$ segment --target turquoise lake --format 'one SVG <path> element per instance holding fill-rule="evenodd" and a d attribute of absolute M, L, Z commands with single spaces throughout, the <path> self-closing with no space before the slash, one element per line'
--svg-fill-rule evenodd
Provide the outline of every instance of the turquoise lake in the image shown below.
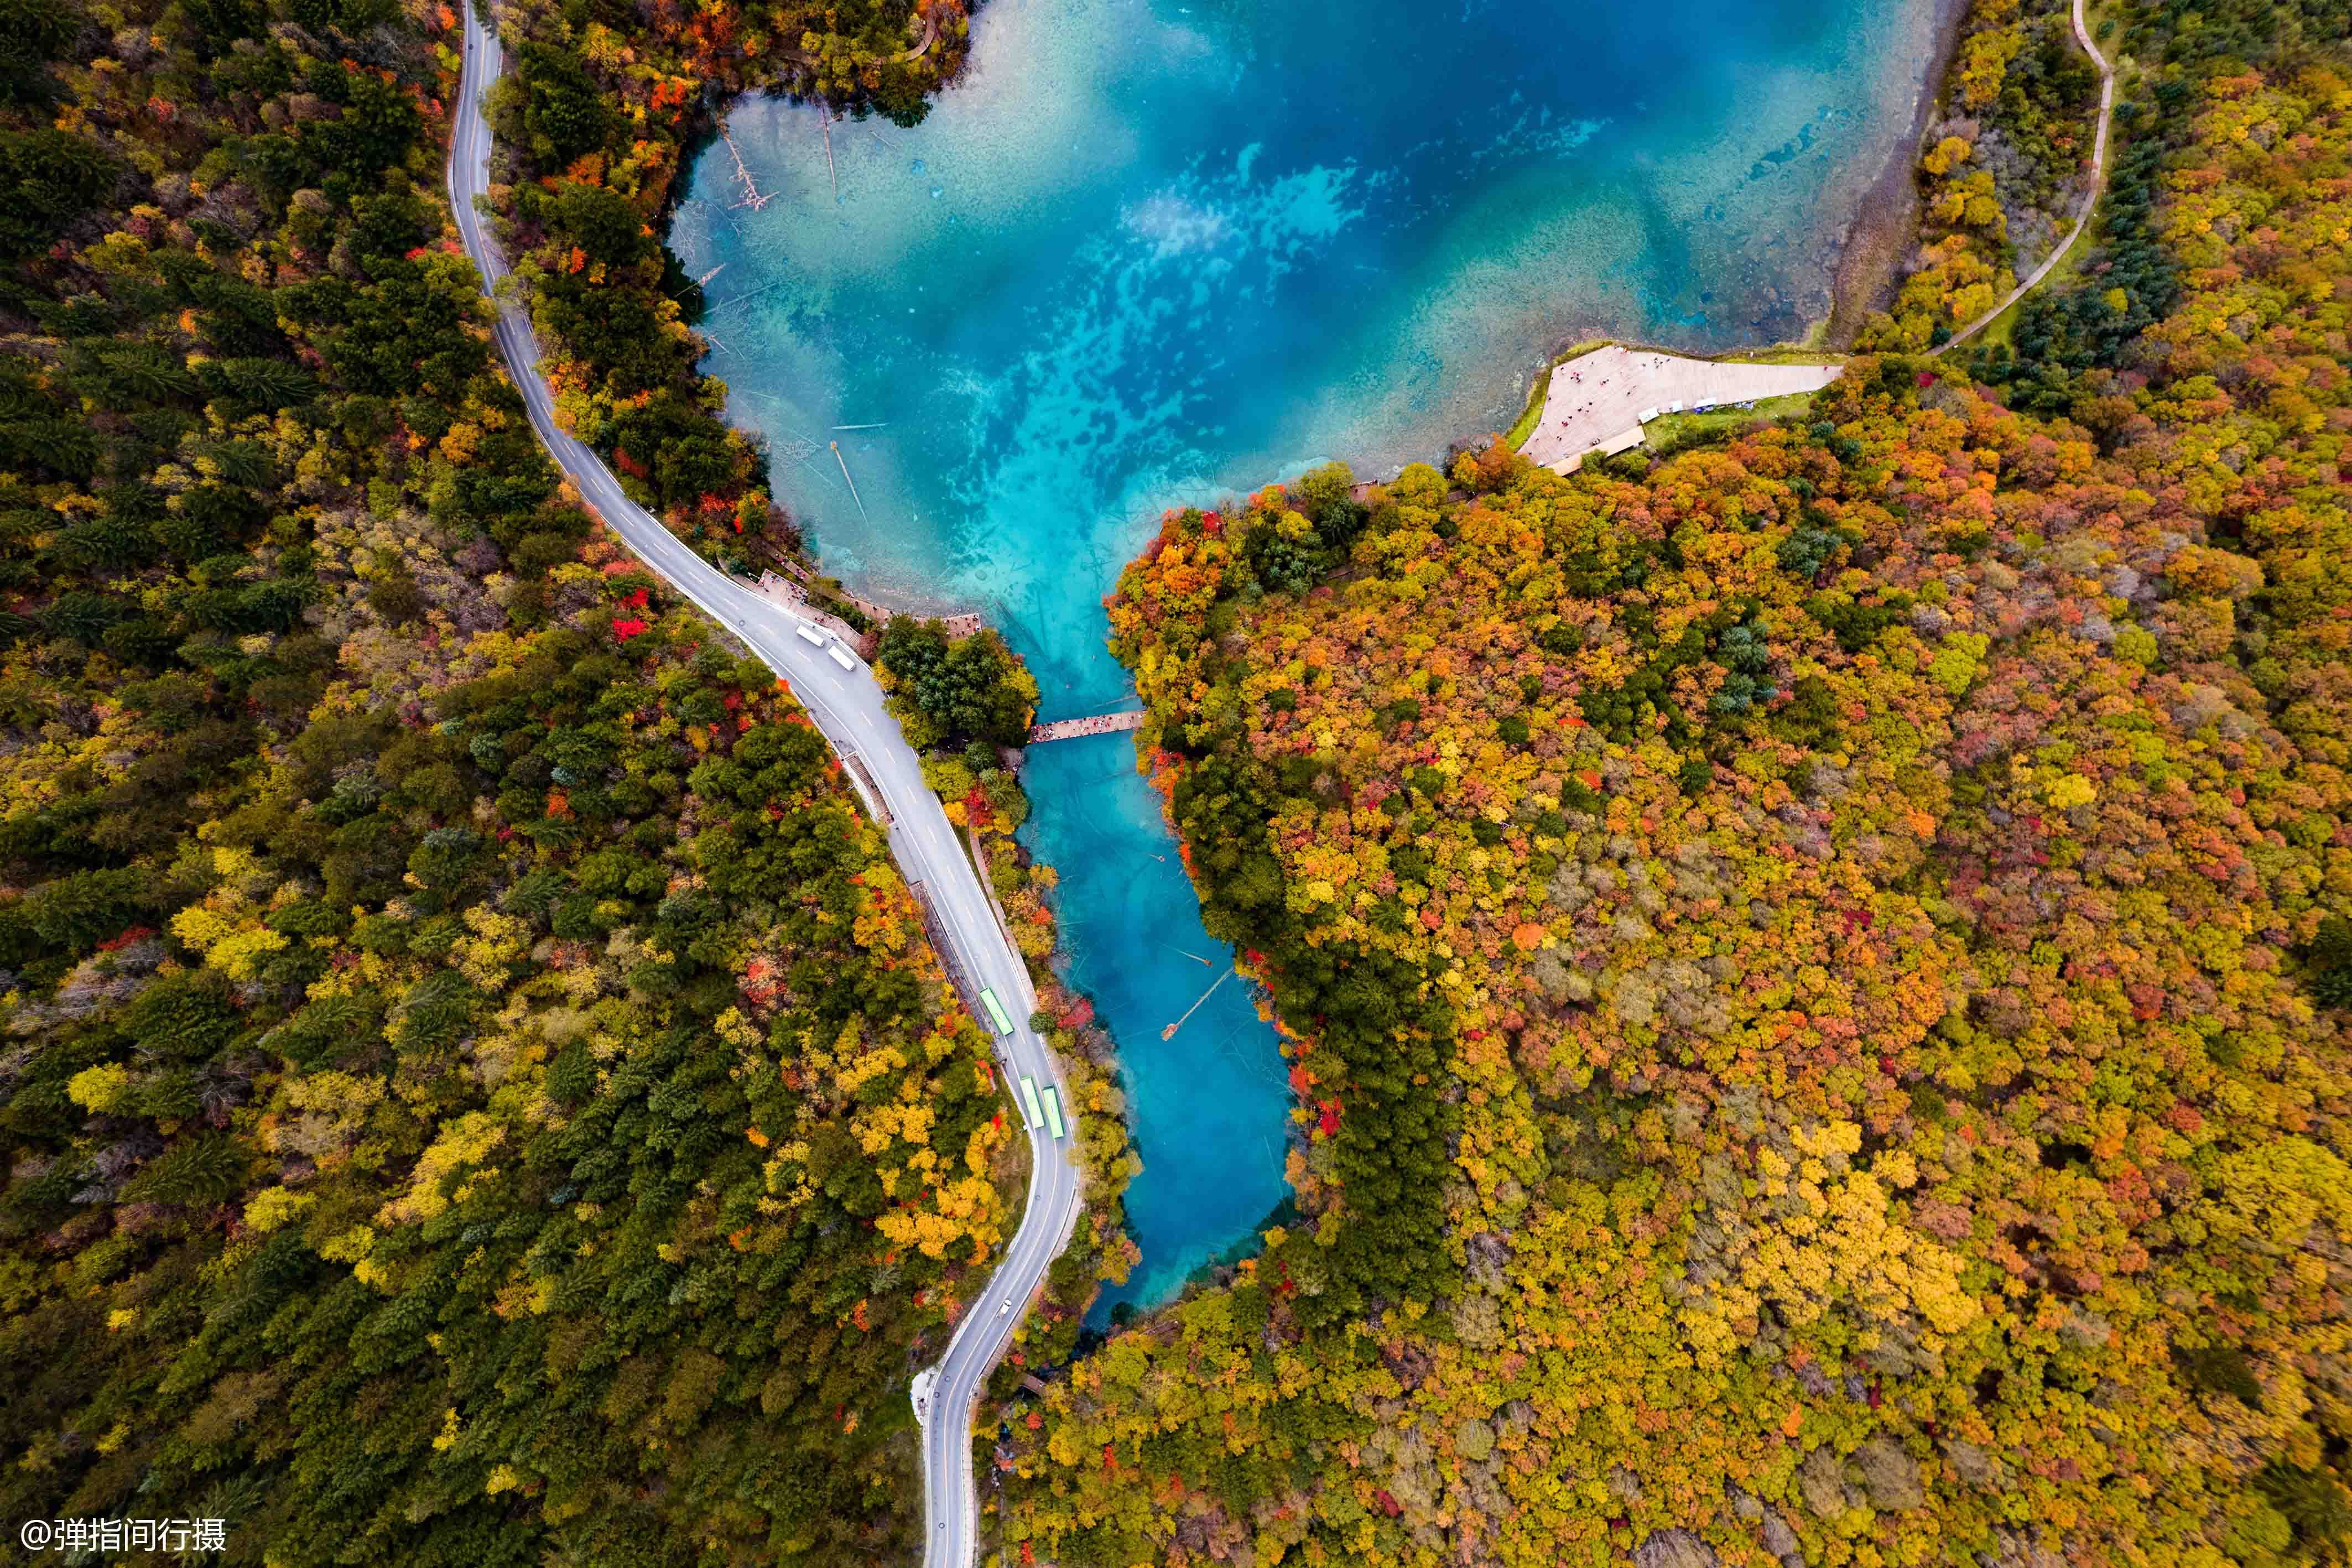
<path fill-rule="evenodd" d="M 1212 500 L 1336 456 L 1373 478 L 1515 419 L 1533 373 L 1564 342 L 1601 333 L 1703 349 L 1794 339 L 1826 312 L 1836 247 L 1873 182 L 1907 142 L 1937 23 L 1930 0 L 1668 0 L 1617 8 L 1479 0 L 1170 4 L 1156 0 L 992 0 L 975 19 L 972 66 L 919 128 L 835 121 L 829 155 L 820 112 L 767 99 L 741 101 L 730 117 L 734 143 L 768 204 L 748 208 L 725 143 L 698 161 L 671 240 L 691 273 L 708 274 L 709 371 L 730 383 L 731 417 L 768 435 L 779 497 L 801 520 L 826 569 L 886 601 L 985 610 L 1036 671 L 1046 719 L 1111 710 L 1133 700 L 1106 646 L 1102 598 L 1169 505 Z M 1274 1037 L 1239 979 L 1219 987 L 1171 1041 L 1160 1037 L 1232 962 L 1205 935 L 1169 831 L 1121 735 L 1031 749 L 1029 846 L 1058 869 L 1069 974 L 1118 1039 L 1142 1172 L 1127 1198 L 1144 1264 L 1114 1300 L 1162 1300 L 1281 1202 L 1289 1101 Z"/>

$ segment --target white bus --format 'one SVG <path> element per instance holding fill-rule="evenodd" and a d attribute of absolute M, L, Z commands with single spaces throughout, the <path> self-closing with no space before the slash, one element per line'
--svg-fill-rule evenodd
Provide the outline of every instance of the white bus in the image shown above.
<path fill-rule="evenodd" d="M 856 667 L 856 661 L 837 643 L 831 643 L 826 645 L 826 655 L 844 672 L 853 672 Z"/>
<path fill-rule="evenodd" d="M 812 646 L 821 648 L 826 645 L 827 639 L 823 632 L 804 622 L 796 624 L 795 632 L 800 638 Z"/>

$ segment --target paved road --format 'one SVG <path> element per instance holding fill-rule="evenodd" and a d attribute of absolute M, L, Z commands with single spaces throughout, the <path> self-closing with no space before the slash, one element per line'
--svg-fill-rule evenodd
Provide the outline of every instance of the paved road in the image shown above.
<path fill-rule="evenodd" d="M 1933 351 L 1938 355 L 1964 343 L 2042 282 L 2073 247 L 2091 220 L 2105 186 L 2113 98 L 2116 81 L 2114 65 L 2097 49 L 2087 26 L 2084 0 L 2073 0 L 2071 17 L 2075 37 L 2101 76 L 2101 95 L 2095 132 L 2091 187 L 2078 216 L 2064 242 L 2057 246 L 2027 278 L 1981 317 Z"/>
<path fill-rule="evenodd" d="M 844 672 L 794 633 L 802 622 L 784 608 L 727 579 L 629 499 L 597 455 L 558 426 L 527 317 L 508 303 L 499 308 L 495 336 L 541 442 L 581 495 L 640 558 L 787 680 L 837 754 L 862 758 L 892 818 L 889 844 L 904 873 L 924 883 L 955 962 L 972 983 L 992 988 L 1016 1019 L 1015 1030 L 997 1044 L 1007 1071 L 1034 1077 L 1041 1087 L 1062 1081 L 1050 1051 L 1025 1021 L 1036 1003 L 1024 965 L 999 926 L 985 892 L 866 665 Z M 1076 1223 L 1083 1203 L 1069 1145 L 1032 1133 L 1032 1174 L 1023 1220 L 996 1274 L 962 1319 L 940 1364 L 917 1379 L 926 1502 L 927 1568 L 964 1568 L 976 1558 L 977 1497 L 970 1456 L 972 1411 L 982 1383 Z M 490 286 L 508 272 L 473 199 L 487 190 L 490 137 L 481 100 L 504 67 L 499 38 L 469 5 L 466 9 L 463 78 L 448 173 L 450 198 L 465 247 Z"/>

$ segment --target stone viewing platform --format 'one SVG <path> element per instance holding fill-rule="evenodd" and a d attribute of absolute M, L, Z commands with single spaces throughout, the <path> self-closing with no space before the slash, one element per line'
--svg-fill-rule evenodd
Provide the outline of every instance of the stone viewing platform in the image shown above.
<path fill-rule="evenodd" d="M 815 604 L 795 581 L 764 570 L 753 588 L 755 591 L 803 617 L 814 621 L 837 635 L 851 649 L 858 647 L 862 635 L 845 621 Z"/>
<path fill-rule="evenodd" d="M 1641 443 L 1643 426 L 1662 414 L 1707 411 L 1790 393 L 1817 391 L 1836 378 L 1843 367 L 1837 363 L 1771 363 L 1706 360 L 1611 345 L 1566 361 L 1553 369 L 1538 425 L 1520 448 L 1531 461 L 1562 474 L 1574 473 L 1588 454 L 1613 455 Z"/>
<path fill-rule="evenodd" d="M 1140 709 L 1080 718 L 1061 720 L 1034 727 L 1028 735 L 1028 744 L 1034 745 L 1066 739 L 1137 730 L 1147 715 Z"/>

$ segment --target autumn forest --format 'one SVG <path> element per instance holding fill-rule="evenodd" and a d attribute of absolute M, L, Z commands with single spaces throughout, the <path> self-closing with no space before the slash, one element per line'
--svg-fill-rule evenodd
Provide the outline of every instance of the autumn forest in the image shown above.
<path fill-rule="evenodd" d="M 2352 860 L 2347 860 L 2346 308 L 2352 110 L 2336 17 L 2249 6 L 2216 16 L 2148 8 L 2127 40 L 2142 64 L 2106 269 L 2027 313 L 1979 385 L 1961 364 L 1905 351 L 1966 317 L 1932 269 L 1960 255 L 2010 267 L 1990 179 L 1974 248 L 1937 240 L 1864 356 L 1806 411 L 1660 460 L 1637 452 L 1562 480 L 1496 444 L 1369 487 L 1326 469 L 1217 509 L 1172 512 L 1118 587 L 1112 623 L 1153 716 L 1141 739 L 1216 931 L 1241 944 L 1287 1028 L 1297 1127 L 1289 1170 L 1303 1214 L 1232 1278 L 1084 1361 L 1015 1439 L 1006 1525 L 1022 1561 L 1390 1563 L 2202 1564 L 2342 1562 L 2347 1542 L 2347 1073 L 2339 1009 L 2352 998 Z M 1934 225 L 1945 189 L 1971 150 L 1956 132 L 1930 143 L 1920 172 Z M 1958 94 L 2000 104 L 2000 48 L 1963 47 Z"/>
<path fill-rule="evenodd" d="M 664 523 L 723 568 L 782 570 L 855 629 L 1034 974 L 1069 1081 L 1091 1207 L 982 1406 L 984 1550 L 1003 1563 L 2289 1568 L 2352 1553 L 2352 824 L 2351 17 L 2337 0 L 2126 0 L 2095 9 L 2120 84 L 2111 178 L 2088 248 L 1986 339 L 1935 352 L 2050 251 L 2079 188 L 2095 84 L 2046 0 L 1975 0 L 1919 152 L 1919 241 L 1841 377 L 1801 412 L 1553 476 L 1489 438 L 1370 485 L 1336 465 L 1162 521 L 1108 601 L 1114 644 L 1150 711 L 1137 746 L 1203 904 L 1279 1029 L 1293 1104 L 1285 1220 L 1163 1309 L 1090 1331 L 1086 1308 L 1134 1262 L 1115 1045 L 1054 978 L 1053 874 L 1014 840 L 1029 809 L 1013 766 L 1039 688 L 999 635 L 867 616 L 812 568 L 695 330 L 699 295 L 661 238 L 683 164 L 735 94 L 776 90 L 910 124 L 962 68 L 971 22 L 955 0 L 520 0 L 498 9 L 514 68 L 491 102 L 495 215 L 566 420 Z M 925 1530 L 908 1393 L 1003 1250 L 1027 1176 L 1019 1113 L 887 846 L 793 692 L 619 547 L 536 445 L 442 195 L 458 17 L 436 0 L 0 0 L 0 1517 L 178 1515 L 229 1521 L 227 1563 L 653 1565 L 912 1563 Z"/>

